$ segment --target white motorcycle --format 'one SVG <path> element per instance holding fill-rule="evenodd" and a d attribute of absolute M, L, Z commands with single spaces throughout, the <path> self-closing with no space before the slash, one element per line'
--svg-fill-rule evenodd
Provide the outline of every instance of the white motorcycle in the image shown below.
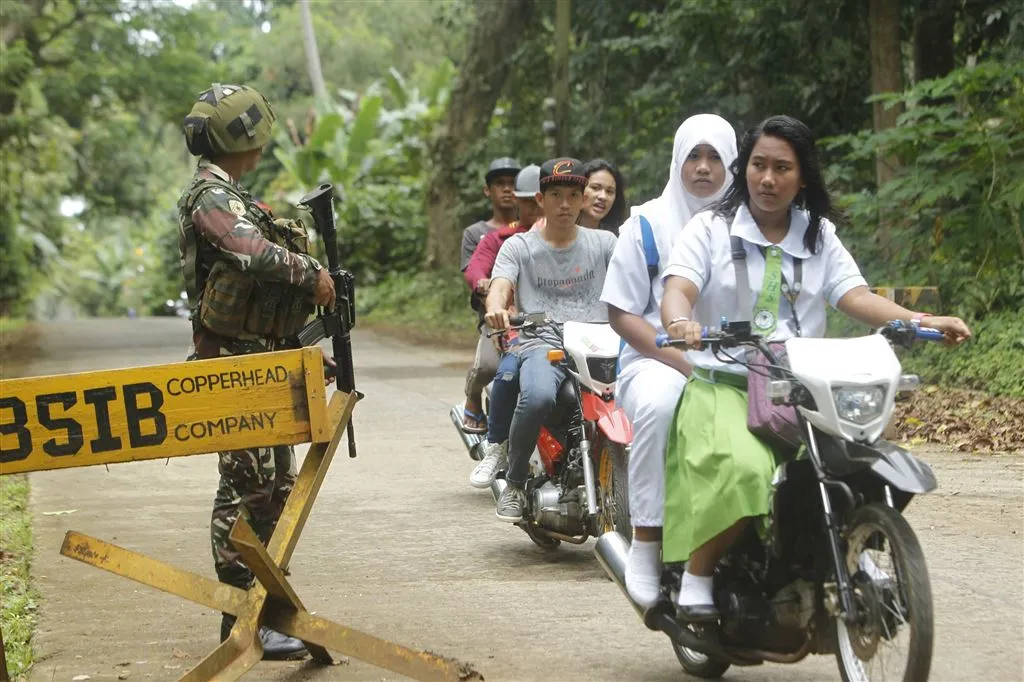
<path fill-rule="evenodd" d="M 633 431 L 624 413 L 615 403 L 614 394 L 620 339 L 609 325 L 572 322 L 558 323 L 541 314 L 512 316 L 510 332 L 527 332 L 542 339 L 553 348 L 548 353 L 548 361 L 565 367 L 568 378 L 561 386 L 555 407 L 542 429 L 530 461 L 530 473 L 526 488 L 527 502 L 520 526 L 537 545 L 552 550 L 563 541 L 581 545 L 590 537 L 613 530 L 631 536 L 627 491 L 627 461 Z M 479 460 L 479 445 L 485 436 L 463 432 L 461 427 L 462 405 L 452 407 L 450 416 L 471 457 Z M 490 488 L 496 501 L 507 484 L 500 474 Z M 489 385 L 485 392 L 484 411 L 490 410 Z"/>
<path fill-rule="evenodd" d="M 933 606 L 925 558 L 913 531 L 901 513 L 915 494 L 928 493 L 938 485 L 930 468 L 904 449 L 879 439 L 893 412 L 896 392 L 918 387 L 917 377 L 903 374 L 891 344 L 909 345 L 916 339 L 942 340 L 942 332 L 896 322 L 885 325 L 877 335 L 848 339 L 792 338 L 785 342 L 789 366 L 784 366 L 746 322 L 727 324 L 704 338 L 704 344 L 717 352 L 746 346 L 759 349 L 769 361 L 769 393 L 774 403 L 795 405 L 803 443 L 796 458 L 777 467 L 766 534 L 759 536 L 753 524 L 719 564 L 714 573 L 714 601 L 719 613 L 718 622 L 697 624 L 678 617 L 675 606 L 683 565 L 666 565 L 660 601 L 645 612 L 633 603 L 649 628 L 667 633 L 684 671 L 699 678 L 719 678 L 731 665 L 748 666 L 769 662 L 794 664 L 810 654 L 834 654 L 845 682 L 880 680 L 922 682 L 928 678 L 933 648 Z M 626 539 L 613 531 L 600 536 L 595 550 L 603 568 L 625 592 Z M 658 345 L 679 345 L 663 336 Z"/>

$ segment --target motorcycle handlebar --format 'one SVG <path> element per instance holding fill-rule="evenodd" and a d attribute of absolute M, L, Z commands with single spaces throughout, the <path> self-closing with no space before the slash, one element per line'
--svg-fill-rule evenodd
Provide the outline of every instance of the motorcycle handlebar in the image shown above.
<path fill-rule="evenodd" d="M 940 330 L 909 324 L 899 320 L 890 322 L 879 329 L 880 334 L 893 341 L 906 343 L 917 340 L 940 342 L 945 340 L 945 334 Z M 736 344 L 754 341 L 753 336 L 748 333 L 739 335 L 724 331 L 709 330 L 706 325 L 702 330 L 701 339 L 704 344 L 711 345 Z M 657 334 L 656 343 L 657 348 L 672 347 L 686 347 L 686 342 L 681 339 L 671 339 L 666 332 Z"/>

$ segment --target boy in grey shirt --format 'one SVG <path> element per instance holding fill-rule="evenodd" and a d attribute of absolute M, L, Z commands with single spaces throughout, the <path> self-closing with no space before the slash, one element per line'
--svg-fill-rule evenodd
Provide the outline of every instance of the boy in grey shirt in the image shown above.
<path fill-rule="evenodd" d="M 608 309 L 599 301 L 605 275 L 616 241 L 611 232 L 583 228 L 575 224 L 583 203 L 583 191 L 587 182 L 581 161 L 569 158 L 551 159 L 541 167 L 538 199 L 547 221 L 543 229 L 510 237 L 498 253 L 487 298 L 486 322 L 496 330 L 509 327 L 509 311 L 504 307 L 514 290 L 517 311 L 525 313 L 546 313 L 556 321 L 606 322 Z M 496 513 L 499 519 L 515 523 L 522 520 L 529 460 L 542 425 L 555 403 L 558 388 L 567 377 L 564 370 L 547 360 L 548 346 L 541 340 L 524 334 L 519 345 L 503 359 L 494 388 L 496 394 L 504 387 L 498 383 L 518 379 L 519 396 L 508 430 L 507 456 L 492 424 L 484 450 L 484 456 L 470 478 L 473 486 L 486 487 L 507 461 L 507 487 L 498 502 Z M 501 405 L 492 405 L 492 412 L 500 412 Z"/>

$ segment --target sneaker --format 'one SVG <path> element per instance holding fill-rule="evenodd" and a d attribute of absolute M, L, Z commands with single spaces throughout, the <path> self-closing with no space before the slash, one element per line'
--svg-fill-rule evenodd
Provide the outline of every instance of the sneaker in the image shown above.
<path fill-rule="evenodd" d="M 507 442 L 499 444 L 484 440 L 479 446 L 482 454 L 482 458 L 470 475 L 470 483 L 472 487 L 480 489 L 487 489 L 495 479 L 498 472 L 506 468 L 508 460 L 507 455 Z"/>
<path fill-rule="evenodd" d="M 502 493 L 496 505 L 496 516 L 501 520 L 512 523 L 518 523 L 522 521 L 523 510 L 526 502 L 526 496 L 524 491 L 520 488 L 509 485 Z"/>
<path fill-rule="evenodd" d="M 860 556 L 858 562 L 858 568 L 869 576 L 873 583 L 884 583 L 890 580 L 890 576 L 875 563 L 867 551 L 863 551 Z"/>

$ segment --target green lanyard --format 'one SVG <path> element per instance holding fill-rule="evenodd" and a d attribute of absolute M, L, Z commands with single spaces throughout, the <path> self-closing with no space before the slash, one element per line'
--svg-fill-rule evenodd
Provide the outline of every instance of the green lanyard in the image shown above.
<path fill-rule="evenodd" d="M 796 335 L 801 337 L 802 331 L 796 311 L 796 301 L 801 290 L 803 260 L 798 258 L 793 258 L 794 281 L 791 287 L 781 273 L 782 251 L 778 246 L 758 247 L 765 259 L 765 271 L 762 286 L 762 291 L 756 308 L 752 308 L 750 301 L 751 297 L 745 250 L 742 238 L 731 235 L 730 240 L 732 262 L 736 278 L 738 303 L 741 319 L 746 319 L 746 311 L 753 310 L 753 327 L 767 337 L 776 329 L 779 312 L 780 294 L 786 297 L 791 307 Z"/>
<path fill-rule="evenodd" d="M 764 249 L 765 267 L 761 290 L 755 307 L 753 311 L 753 322 L 756 329 L 764 336 L 770 336 L 776 329 L 778 320 L 782 283 L 782 250 L 776 246 L 771 246 Z"/>

